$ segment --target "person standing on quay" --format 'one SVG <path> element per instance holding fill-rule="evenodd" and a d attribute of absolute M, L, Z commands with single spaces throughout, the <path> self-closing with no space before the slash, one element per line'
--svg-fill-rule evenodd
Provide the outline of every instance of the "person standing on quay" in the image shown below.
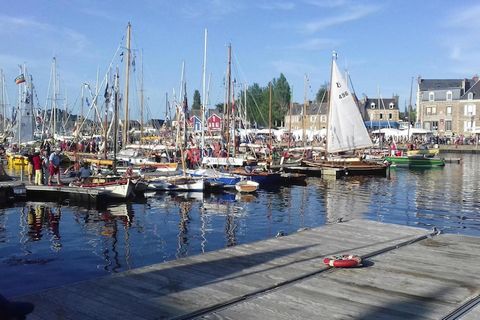
<path fill-rule="evenodd" d="M 60 175 L 59 167 L 60 165 L 60 159 L 59 155 L 60 151 L 59 149 L 55 149 L 55 151 L 50 155 L 49 160 L 49 172 L 48 185 L 51 185 L 52 176 L 57 174 L 57 184 L 61 186 Z"/>
<path fill-rule="evenodd" d="M 35 152 L 32 159 L 33 164 L 33 168 L 35 176 L 34 183 L 36 185 L 41 185 L 43 184 L 42 181 L 43 176 L 42 171 L 42 160 L 40 156 L 39 150 L 35 150 Z"/>

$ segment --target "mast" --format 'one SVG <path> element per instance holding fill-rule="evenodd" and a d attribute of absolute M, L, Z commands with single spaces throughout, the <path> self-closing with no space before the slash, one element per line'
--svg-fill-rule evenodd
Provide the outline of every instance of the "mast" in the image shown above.
<path fill-rule="evenodd" d="M 116 172 L 116 157 L 117 153 L 118 137 L 117 138 L 118 130 L 118 114 L 119 110 L 118 101 L 118 89 L 119 71 L 117 66 L 115 77 L 114 86 L 114 120 L 113 141 L 113 171 Z"/>
<path fill-rule="evenodd" d="M 142 144 L 143 133 L 144 129 L 144 82 L 143 63 L 143 50 L 142 48 L 141 55 L 141 90 L 140 103 L 141 107 L 140 112 L 140 144 Z"/>
<path fill-rule="evenodd" d="M 1 93 L 0 97 L 1 101 L 1 105 L 2 109 L 1 108 L 3 118 L 2 123 L 2 132 L 5 133 L 6 127 L 6 116 L 5 97 L 5 85 L 4 78 L 3 69 L 0 69 L 0 76 L 1 88 L 0 86 Z"/>
<path fill-rule="evenodd" d="M 54 140 L 55 138 L 56 131 L 57 117 L 57 107 L 56 103 L 57 99 L 57 82 L 56 63 L 56 57 L 53 57 L 53 92 L 52 109 L 52 113 L 51 117 L 53 117 L 53 129 L 52 136 Z"/>
<path fill-rule="evenodd" d="M 22 84 L 21 83 L 18 87 L 18 107 L 16 119 L 17 126 L 18 132 L 18 145 L 20 148 L 21 138 L 21 132 L 22 104 L 22 87 L 21 89 Z M 23 71 L 22 66 L 19 66 L 20 70 L 20 74 L 24 74 Z"/>
<path fill-rule="evenodd" d="M 227 78 L 227 93 L 226 106 L 226 110 L 224 110 L 224 113 L 226 113 L 226 131 L 227 151 L 227 158 L 229 155 L 230 131 L 230 108 L 229 103 L 230 105 L 231 91 L 231 44 L 229 44 L 228 47 L 228 57 Z"/>
<path fill-rule="evenodd" d="M 202 93 L 203 101 L 201 110 L 202 114 L 201 125 L 201 151 L 200 156 L 202 159 L 204 155 L 205 145 L 205 115 L 206 109 L 205 111 L 206 105 L 206 74 L 207 52 L 207 37 L 208 33 L 206 28 L 204 34 L 204 59 L 203 64 L 202 85 Z"/>
<path fill-rule="evenodd" d="M 412 107 L 412 97 L 413 85 L 414 77 L 412 77 L 411 82 L 410 95 L 408 108 L 407 113 L 407 134 L 407 141 L 411 140 L 410 139 L 410 115 Z"/>
<path fill-rule="evenodd" d="M 292 133 L 291 128 L 292 130 L 292 114 L 293 102 L 291 97 L 291 100 L 289 106 L 289 121 L 288 142 L 288 152 L 290 152 Z M 293 88 L 292 86 L 292 91 L 291 96 L 292 98 L 293 96 Z"/>
<path fill-rule="evenodd" d="M 247 89 L 248 91 L 247 83 L 245 83 L 244 86 L 244 120 L 245 118 L 244 126 L 246 130 L 248 120 L 247 119 Z"/>
<path fill-rule="evenodd" d="M 337 58 L 337 53 L 333 50 L 332 57 L 331 69 L 330 80 L 330 90 L 328 90 L 328 101 L 327 122 L 326 140 L 325 147 L 325 160 L 327 160 L 328 150 L 328 142 L 330 130 L 331 113 L 332 109 L 332 99 L 331 95 L 333 83 L 332 84 L 333 74 L 333 63 Z"/>
<path fill-rule="evenodd" d="M 304 153 L 306 150 L 306 130 L 305 125 L 307 106 L 307 85 L 308 79 L 306 74 L 305 73 L 304 80 L 304 102 L 302 116 L 302 140 L 304 149 Z"/>
<path fill-rule="evenodd" d="M 130 71 L 131 47 L 130 49 L 131 41 L 131 25 L 128 21 L 127 28 L 126 48 L 125 79 L 125 95 L 124 99 L 125 103 L 124 108 L 125 115 L 124 116 L 123 137 L 123 141 L 122 146 L 124 147 L 128 144 L 129 138 L 128 133 L 129 135 L 129 77 Z"/>
<path fill-rule="evenodd" d="M 269 84 L 269 144 L 270 150 L 272 153 L 273 147 L 272 142 L 273 144 L 272 133 L 272 85 L 270 81 Z"/>

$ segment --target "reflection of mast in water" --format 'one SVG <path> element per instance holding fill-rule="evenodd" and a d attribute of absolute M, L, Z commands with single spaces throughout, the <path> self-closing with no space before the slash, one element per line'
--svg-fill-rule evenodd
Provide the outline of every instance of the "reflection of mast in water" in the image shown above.
<path fill-rule="evenodd" d="M 202 204 L 200 212 L 201 228 L 200 230 L 201 242 L 200 244 L 202 253 L 205 253 L 206 242 L 206 222 L 205 211 L 206 211 L 203 205 Z"/>
<path fill-rule="evenodd" d="M 131 268 L 130 259 L 130 250 L 129 229 L 133 220 L 133 212 L 130 204 L 122 204 L 114 206 L 109 206 L 106 212 L 102 216 L 105 223 L 102 235 L 107 236 L 105 239 L 103 254 L 104 258 L 107 263 L 103 268 L 108 272 L 111 265 L 111 272 L 118 272 L 122 266 L 120 262 L 120 255 L 117 246 L 119 243 L 118 238 L 119 224 L 123 225 L 123 227 L 125 234 L 124 242 L 125 250 L 125 261 L 127 268 Z M 110 252 L 113 252 L 113 257 L 110 257 Z M 107 243 L 111 240 L 111 246 Z"/>
<path fill-rule="evenodd" d="M 55 251 L 59 251 L 61 249 L 62 245 L 60 241 L 60 235 L 59 228 L 61 216 L 61 208 L 58 204 L 55 211 L 50 207 L 47 206 L 44 208 L 47 220 L 48 220 L 48 227 L 52 235 L 51 240 L 50 238 L 51 244 L 51 249 Z M 43 208 L 41 205 L 37 204 L 35 210 L 42 210 Z"/>
<path fill-rule="evenodd" d="M 236 236 L 236 232 L 235 234 L 237 223 L 235 219 L 235 212 L 232 211 L 235 209 L 233 205 L 229 204 L 227 206 L 228 209 L 226 217 L 225 231 L 226 233 L 227 247 L 235 246 L 237 243 Z"/>
<path fill-rule="evenodd" d="M 302 188 L 302 194 L 300 208 L 300 227 L 303 228 L 305 227 L 305 221 L 304 221 L 306 205 L 307 201 L 307 188 Z"/>
<path fill-rule="evenodd" d="M 178 240 L 178 244 L 176 256 L 177 258 L 186 256 L 188 251 L 188 240 L 187 236 L 188 230 L 188 225 L 190 220 L 189 213 L 191 209 L 191 203 L 187 200 L 188 201 L 183 201 L 179 203 L 180 213 L 179 227 Z"/>

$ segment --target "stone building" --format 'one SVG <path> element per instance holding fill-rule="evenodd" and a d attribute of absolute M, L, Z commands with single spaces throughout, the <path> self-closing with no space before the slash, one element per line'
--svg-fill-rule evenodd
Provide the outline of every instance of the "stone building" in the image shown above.
<path fill-rule="evenodd" d="M 480 121 L 479 116 L 476 111 L 476 106 L 480 104 L 480 84 L 477 76 L 471 79 L 418 79 L 417 102 L 417 126 L 430 130 L 435 134 L 441 136 L 449 136 L 458 135 L 471 136 L 475 130 Z"/>
<path fill-rule="evenodd" d="M 291 129 L 294 130 L 302 129 L 305 125 L 305 129 L 314 130 L 318 130 L 326 128 L 327 124 L 327 117 L 328 103 L 318 103 L 310 101 L 305 107 L 305 113 L 304 110 L 304 105 L 297 103 L 293 103 L 291 113 L 291 117 L 289 112 L 285 115 L 284 120 L 284 127 L 288 130 L 290 127 L 290 117 L 291 119 Z"/>
<path fill-rule="evenodd" d="M 363 110 L 361 110 L 364 121 L 398 122 L 400 120 L 399 109 L 399 96 L 395 95 L 391 98 L 372 98 L 366 97 L 361 101 L 361 105 L 363 105 Z"/>

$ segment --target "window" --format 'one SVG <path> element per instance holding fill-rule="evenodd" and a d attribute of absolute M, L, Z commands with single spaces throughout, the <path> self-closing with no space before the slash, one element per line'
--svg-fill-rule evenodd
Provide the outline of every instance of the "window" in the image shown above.
<path fill-rule="evenodd" d="M 389 113 L 389 117 L 387 118 L 392 119 L 393 117 L 392 113 Z"/>
<path fill-rule="evenodd" d="M 453 95 L 451 91 L 447 91 L 446 96 L 446 100 L 448 101 L 452 101 L 452 97 Z"/>
<path fill-rule="evenodd" d="M 429 130 L 431 130 L 431 123 L 429 122 L 424 122 L 423 125 L 424 129 Z"/>
<path fill-rule="evenodd" d="M 429 101 L 435 101 L 435 93 L 433 92 L 429 92 Z"/>
<path fill-rule="evenodd" d="M 316 120 L 316 116 L 311 116 L 310 119 L 311 122 L 315 122 Z"/>
<path fill-rule="evenodd" d="M 445 130 L 447 131 L 451 131 L 452 129 L 452 122 L 451 120 L 447 120 L 446 122 L 445 120 Z"/>
<path fill-rule="evenodd" d="M 394 108 L 394 103 L 393 102 L 389 104 L 389 108 L 392 109 Z"/>
<path fill-rule="evenodd" d="M 379 119 L 383 119 L 383 114 L 381 112 L 379 115 Z"/>
<path fill-rule="evenodd" d="M 438 130 L 438 121 L 432 121 L 431 124 L 432 124 L 432 128 L 430 129 L 434 130 Z"/>
<path fill-rule="evenodd" d="M 452 113 L 452 106 L 447 106 L 446 109 L 446 113 L 447 115 L 451 115 Z"/>
<path fill-rule="evenodd" d="M 322 115 L 321 118 L 321 122 L 326 122 L 327 120 L 325 119 L 327 119 L 326 115 Z"/>
<path fill-rule="evenodd" d="M 468 98 L 467 96 L 468 100 L 473 100 L 473 94 L 474 93 L 470 92 L 468 94 Z"/>
<path fill-rule="evenodd" d="M 473 131 L 473 130 L 475 127 L 475 121 L 470 121 L 470 120 L 468 121 L 464 121 L 464 130 L 465 132 L 469 131 Z"/>
<path fill-rule="evenodd" d="M 467 116 L 475 116 L 476 114 L 476 105 L 465 105 L 464 108 L 464 115 Z"/>
<path fill-rule="evenodd" d="M 432 107 L 431 109 L 431 113 L 432 115 L 436 115 L 437 114 L 436 109 L 436 107 Z"/>
<path fill-rule="evenodd" d="M 432 108 L 431 107 L 427 107 L 426 110 L 426 115 L 431 115 L 432 113 Z"/>
<path fill-rule="evenodd" d="M 376 105 L 373 101 L 370 105 L 371 109 L 375 109 Z"/>

